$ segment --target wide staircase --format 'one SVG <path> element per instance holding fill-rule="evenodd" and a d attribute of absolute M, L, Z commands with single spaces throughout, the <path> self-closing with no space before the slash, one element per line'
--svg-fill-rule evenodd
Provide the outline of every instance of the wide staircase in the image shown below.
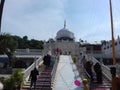
<path fill-rule="evenodd" d="M 46 68 L 40 73 L 40 77 L 39 75 L 36 85 L 36 88 L 39 89 L 46 90 L 50 90 L 51 88 L 51 77 L 52 67 L 48 67 L 50 68 Z"/>
<path fill-rule="evenodd" d="M 52 57 L 51 66 L 49 67 L 45 67 L 42 62 L 42 64 L 38 64 L 41 62 L 36 62 L 37 65 L 38 63 L 37 67 L 38 65 L 38 69 L 39 73 L 38 78 L 36 82 L 36 89 L 35 90 L 51 90 L 51 83 L 53 82 L 56 70 L 57 65 L 58 63 L 58 59 L 57 61 L 56 57 Z M 28 80 L 21 86 L 21 90 L 30 90 L 30 80 Z M 29 68 L 28 70 L 26 70 L 24 77 L 27 78 L 30 73 L 30 72 Z M 33 64 L 30 68 L 34 67 L 35 64 Z M 34 90 L 34 85 L 33 84 L 32 89 Z M 26 74 L 27 71 L 28 74 Z M 28 72 L 29 70 L 29 74 Z"/>
<path fill-rule="evenodd" d="M 36 90 L 50 90 L 51 86 L 51 77 L 52 67 L 48 67 L 50 68 L 45 68 L 41 71 L 40 69 L 38 78 L 36 82 Z M 27 83 L 26 81 L 26 84 L 22 86 L 22 89 L 20 90 L 29 90 L 30 88 L 30 79 Z M 34 85 L 32 87 L 34 90 Z M 38 67 L 38 69 L 39 69 L 39 68 Z"/>
<path fill-rule="evenodd" d="M 78 65 L 78 66 L 77 70 L 78 69 L 80 73 L 80 77 L 83 78 L 87 78 L 89 82 L 90 90 L 110 90 L 111 86 L 111 82 L 110 84 L 111 78 L 110 70 L 107 66 L 103 65 L 102 64 L 103 82 L 104 83 L 100 84 L 96 83 L 96 75 L 94 75 L 94 83 L 90 81 L 90 75 L 88 75 L 88 74 L 83 66 L 84 65 Z M 51 87 L 53 86 L 53 82 L 55 75 L 56 70 L 58 62 L 59 61 L 55 62 L 54 66 L 47 68 L 42 68 L 44 69 L 38 68 L 39 72 L 39 74 L 36 84 L 36 90 L 52 90 Z M 30 81 L 28 81 L 22 88 L 21 90 L 29 90 L 30 86 Z M 94 58 L 92 58 L 92 60 L 94 63 L 99 62 Z M 89 57 L 86 58 L 88 62 L 89 58 Z"/>

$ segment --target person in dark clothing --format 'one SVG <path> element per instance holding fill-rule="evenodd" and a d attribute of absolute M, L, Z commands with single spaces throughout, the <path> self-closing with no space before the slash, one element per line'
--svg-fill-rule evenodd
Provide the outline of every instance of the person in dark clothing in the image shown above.
<path fill-rule="evenodd" d="M 47 55 L 47 65 L 49 68 L 51 61 L 51 57 L 48 53 Z"/>
<path fill-rule="evenodd" d="M 50 65 L 51 59 L 51 57 L 48 53 L 45 57 L 44 55 L 43 62 L 44 60 L 43 64 L 47 67 L 51 66 Z"/>
<path fill-rule="evenodd" d="M 101 84 L 102 82 L 102 72 L 101 65 L 98 63 L 97 62 L 94 66 L 94 70 L 96 74 L 97 78 L 97 82 Z"/>
<path fill-rule="evenodd" d="M 46 54 L 43 58 L 43 63 L 46 67 L 47 65 L 47 56 Z"/>
<path fill-rule="evenodd" d="M 39 75 L 39 73 L 37 69 L 35 68 L 31 71 L 30 76 L 31 81 L 30 86 L 30 90 L 32 90 L 32 86 L 34 83 L 34 90 L 35 90 L 36 86 L 37 75 Z"/>
<path fill-rule="evenodd" d="M 93 81 L 93 77 L 92 66 L 93 65 L 92 61 L 87 61 L 85 65 L 86 70 L 87 72 L 90 76 L 91 77 L 91 81 Z"/>

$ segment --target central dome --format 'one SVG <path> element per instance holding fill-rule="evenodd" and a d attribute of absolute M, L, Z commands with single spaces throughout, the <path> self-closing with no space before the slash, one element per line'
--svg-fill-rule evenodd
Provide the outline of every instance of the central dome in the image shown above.
<path fill-rule="evenodd" d="M 59 40 L 65 40 L 74 41 L 75 38 L 73 33 L 71 32 L 67 29 L 66 28 L 66 21 L 64 24 L 64 28 L 58 31 L 57 34 L 56 39 Z"/>

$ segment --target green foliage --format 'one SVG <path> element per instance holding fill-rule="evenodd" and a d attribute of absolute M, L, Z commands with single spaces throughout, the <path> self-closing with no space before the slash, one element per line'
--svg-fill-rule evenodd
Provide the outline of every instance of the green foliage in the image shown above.
<path fill-rule="evenodd" d="M 76 63 L 77 57 L 75 56 L 73 56 L 72 59 L 74 63 Z"/>
<path fill-rule="evenodd" d="M 27 36 L 23 36 L 23 40 L 26 40 L 27 42 L 28 38 Z"/>
<path fill-rule="evenodd" d="M 15 35 L 16 36 L 11 36 L 13 35 L 3 33 L 3 34 L 0 35 L 0 52 L 1 54 L 5 53 L 6 48 L 9 48 L 12 53 L 16 48 L 21 49 L 27 49 L 25 48 L 34 49 L 43 49 L 43 45 L 44 43 L 41 39 L 41 41 L 33 39 L 30 40 L 29 41 L 27 36 L 23 36 L 23 38 L 20 37 Z"/>
<path fill-rule="evenodd" d="M 9 60 L 9 66 L 13 65 L 12 64 L 13 53 L 16 48 L 17 48 L 17 44 L 11 36 L 10 34 L 2 33 L 4 34 L 0 34 L 0 54 L 6 54 L 8 56 Z"/>
<path fill-rule="evenodd" d="M 56 60 L 59 60 L 59 56 L 58 57 L 57 55 Z"/>
<path fill-rule="evenodd" d="M 42 40 L 41 41 L 33 39 L 30 40 L 29 41 L 27 36 L 23 36 L 23 38 L 22 38 L 18 36 L 12 36 L 17 43 L 18 45 L 18 49 L 27 49 L 25 48 L 34 49 L 43 49 L 43 44 L 44 44 Z"/>
<path fill-rule="evenodd" d="M 22 38 L 18 36 L 13 36 L 9 34 L 3 33 L 0 35 L 0 54 L 6 54 L 8 56 L 9 60 L 9 66 L 12 66 L 13 58 L 13 53 L 16 48 L 21 49 L 27 49 L 25 48 L 34 49 L 43 49 L 43 46 L 44 42 L 42 41 L 36 40 L 34 39 L 28 40 L 28 38 L 29 37 L 25 36 Z"/>
<path fill-rule="evenodd" d="M 17 70 L 16 72 L 12 74 L 10 78 L 6 78 L 3 82 L 4 86 L 4 90 L 20 90 L 21 84 L 23 80 L 23 77 L 22 70 Z"/>
<path fill-rule="evenodd" d="M 39 49 L 43 49 L 43 43 L 44 42 L 40 41 L 34 39 L 31 39 L 29 44 L 30 48 L 34 49 L 35 48 Z"/>
<path fill-rule="evenodd" d="M 10 34 L 6 34 L 4 33 L 0 35 L 0 54 L 3 54 L 8 52 L 8 48 L 11 53 L 17 48 L 17 44 L 11 36 Z"/>

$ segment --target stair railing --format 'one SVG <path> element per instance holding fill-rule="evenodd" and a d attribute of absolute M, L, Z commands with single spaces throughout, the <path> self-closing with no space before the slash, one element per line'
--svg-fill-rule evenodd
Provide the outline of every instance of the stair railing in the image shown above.
<path fill-rule="evenodd" d="M 97 60 L 96 58 L 92 57 L 93 62 L 95 63 L 99 63 L 101 66 L 103 75 L 110 81 L 112 80 L 112 76 L 110 70 L 111 69 L 107 66 L 106 66 Z"/>
<path fill-rule="evenodd" d="M 27 84 L 25 83 L 28 82 L 30 73 L 32 69 L 33 70 L 35 67 L 38 68 L 40 64 L 41 65 L 43 62 L 42 57 L 40 57 L 34 61 L 35 62 L 31 64 L 27 69 L 23 71 L 23 84 Z"/>

